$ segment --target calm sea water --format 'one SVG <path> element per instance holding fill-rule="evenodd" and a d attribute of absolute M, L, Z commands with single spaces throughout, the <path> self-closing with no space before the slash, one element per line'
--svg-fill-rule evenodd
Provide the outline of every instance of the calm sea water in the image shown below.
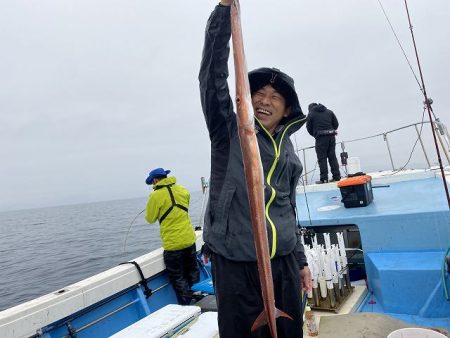
<path fill-rule="evenodd" d="M 159 235 L 159 224 L 147 224 L 142 213 L 133 223 L 124 248 L 125 240 L 130 224 L 137 214 L 145 208 L 147 198 L 133 199 L 25 210 L 0 213 L 0 311 L 13 306 L 54 291 L 115 266 L 122 262 L 133 259 L 161 246 Z M 190 215 L 194 225 L 199 224 L 202 196 L 201 192 L 192 192 L 191 197 Z"/>

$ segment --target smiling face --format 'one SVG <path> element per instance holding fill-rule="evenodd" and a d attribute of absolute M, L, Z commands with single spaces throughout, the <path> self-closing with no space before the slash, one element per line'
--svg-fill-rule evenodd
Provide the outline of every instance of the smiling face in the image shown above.
<path fill-rule="evenodd" d="M 254 111 L 255 116 L 268 131 L 272 135 L 283 117 L 287 117 L 290 113 L 290 109 L 286 106 L 286 102 L 285 98 L 270 85 L 266 85 L 252 94 L 252 103 Z"/>

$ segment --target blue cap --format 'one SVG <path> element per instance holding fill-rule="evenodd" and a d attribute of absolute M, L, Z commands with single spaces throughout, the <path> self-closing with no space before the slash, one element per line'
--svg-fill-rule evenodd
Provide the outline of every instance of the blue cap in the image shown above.
<path fill-rule="evenodd" d="M 168 170 L 164 170 L 163 168 L 157 168 L 151 171 L 150 171 L 149 175 L 146 180 L 146 184 L 148 185 L 152 185 L 153 183 L 153 178 L 164 177 L 172 171 Z"/>

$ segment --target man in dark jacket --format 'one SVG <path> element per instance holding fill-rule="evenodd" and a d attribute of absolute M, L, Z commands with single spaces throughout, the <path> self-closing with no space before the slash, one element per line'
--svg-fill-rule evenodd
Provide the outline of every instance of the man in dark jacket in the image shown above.
<path fill-rule="evenodd" d="M 211 252 L 212 270 L 218 310 L 219 333 L 221 338 L 265 338 L 270 336 L 267 324 L 251 333 L 251 326 L 262 311 L 263 305 L 250 217 L 249 205 L 236 118 L 227 83 L 228 72 L 229 42 L 231 34 L 230 7 L 232 0 L 223 0 L 212 12 L 207 24 L 205 42 L 199 77 L 202 106 L 211 142 L 211 161 L 210 196 L 205 217 L 204 240 Z M 260 68 L 248 73 L 256 124 L 255 126 L 265 181 L 266 220 L 268 227 L 269 249 L 273 257 L 271 261 L 276 307 L 291 316 L 293 320 L 281 318 L 277 321 L 278 337 L 302 338 L 301 281 L 304 289 L 311 289 L 311 276 L 299 237 L 296 219 L 296 186 L 303 168 L 288 137 L 303 125 L 306 119 L 301 110 L 292 78 L 275 68 Z"/>
<path fill-rule="evenodd" d="M 339 167 L 335 152 L 336 141 L 335 137 L 339 123 L 334 113 L 321 104 L 311 103 L 308 108 L 309 112 L 307 120 L 307 129 L 310 135 L 315 138 L 315 146 L 320 172 L 320 181 L 315 182 L 318 184 L 329 182 L 328 175 L 328 171 L 327 158 L 331 169 L 332 178 L 331 182 L 340 180 L 341 178 Z"/>

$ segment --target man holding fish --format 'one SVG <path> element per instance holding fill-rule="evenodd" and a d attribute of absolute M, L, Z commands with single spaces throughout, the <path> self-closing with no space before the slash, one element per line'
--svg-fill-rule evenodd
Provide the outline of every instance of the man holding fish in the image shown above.
<path fill-rule="evenodd" d="M 212 269 L 218 309 L 219 332 L 221 338 L 268 337 L 302 338 L 302 311 L 301 288 L 311 290 L 311 276 L 300 240 L 296 218 L 295 190 L 302 168 L 289 137 L 307 121 L 302 112 L 292 78 L 275 68 L 259 68 L 248 73 L 249 89 L 246 70 L 244 82 L 241 75 L 245 68 L 238 5 L 231 0 L 222 0 L 213 11 L 207 23 L 205 42 L 199 77 L 201 100 L 211 142 L 210 199 L 205 217 L 204 240 L 211 253 Z M 232 29 L 237 88 L 237 107 L 235 115 L 227 83 L 228 71 L 229 45 Z"/>

